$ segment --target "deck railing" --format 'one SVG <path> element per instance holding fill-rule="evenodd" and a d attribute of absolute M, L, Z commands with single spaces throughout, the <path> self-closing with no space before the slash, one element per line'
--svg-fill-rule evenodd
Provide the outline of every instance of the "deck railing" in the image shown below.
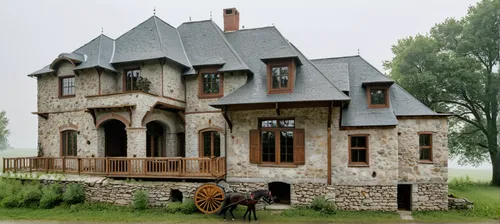
<path fill-rule="evenodd" d="M 156 178 L 184 178 L 215 179 L 220 178 L 226 174 L 225 157 L 207 158 L 183 158 L 179 157 L 143 158 L 120 158 L 116 157 L 96 158 L 56 157 L 24 157 L 22 158 L 3 158 L 3 168 L 4 172 L 39 172 L 56 173 L 79 174 L 96 175 L 114 177 Z"/>

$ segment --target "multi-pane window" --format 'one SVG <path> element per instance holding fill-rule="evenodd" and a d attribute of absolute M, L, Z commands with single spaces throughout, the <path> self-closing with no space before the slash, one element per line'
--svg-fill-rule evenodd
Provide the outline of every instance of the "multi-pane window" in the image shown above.
<path fill-rule="evenodd" d="M 377 88 L 369 87 L 367 91 L 368 91 L 368 104 L 370 108 L 385 108 L 389 107 L 389 102 L 388 89 L 386 88 Z"/>
<path fill-rule="evenodd" d="M 203 75 L 202 73 L 203 81 L 203 94 L 207 95 L 212 94 L 219 94 L 220 90 L 220 81 L 221 81 L 220 77 L 220 73 L 204 73 Z"/>
<path fill-rule="evenodd" d="M 429 162 L 432 161 L 432 134 L 430 133 L 420 133 L 419 136 L 419 157 L 420 161 L 425 161 Z"/>
<path fill-rule="evenodd" d="M 262 163 L 294 163 L 294 135 L 295 121 L 292 119 L 267 119 L 260 121 L 261 142 L 262 154 Z"/>
<path fill-rule="evenodd" d="M 125 75 L 125 91 L 130 91 L 139 90 L 138 83 L 138 82 L 140 79 L 140 69 L 136 68 L 132 69 L 127 69 L 124 71 Z"/>
<path fill-rule="evenodd" d="M 200 138 L 201 143 L 200 156 L 203 157 L 220 157 L 221 150 L 220 147 L 221 144 L 220 139 L 220 133 L 216 131 L 205 131 L 200 134 L 201 140 Z"/>
<path fill-rule="evenodd" d="M 60 78 L 60 96 L 74 96 L 75 94 L 75 77 L 73 76 L 69 77 L 66 77 Z"/>
<path fill-rule="evenodd" d="M 289 75 L 288 66 L 278 66 L 274 67 L 274 65 L 271 69 L 272 75 L 272 83 L 271 85 L 273 89 L 277 89 L 288 88 L 289 83 Z"/>
<path fill-rule="evenodd" d="M 77 131 L 70 130 L 61 132 L 61 152 L 62 156 L 77 156 Z"/>
<path fill-rule="evenodd" d="M 369 146 L 368 139 L 369 139 L 368 135 L 350 135 L 349 138 L 349 164 L 352 165 L 368 165 L 369 163 L 369 151 L 368 144 Z"/>

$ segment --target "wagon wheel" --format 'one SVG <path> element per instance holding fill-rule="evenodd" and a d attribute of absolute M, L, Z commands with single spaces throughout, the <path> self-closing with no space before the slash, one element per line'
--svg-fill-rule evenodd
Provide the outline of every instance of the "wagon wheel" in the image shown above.
<path fill-rule="evenodd" d="M 224 196 L 225 198 L 224 192 L 222 188 L 214 184 L 204 184 L 197 189 L 194 195 L 194 199 L 196 207 L 202 212 L 206 214 L 213 214 L 219 211 L 222 207 L 224 200 Z"/>

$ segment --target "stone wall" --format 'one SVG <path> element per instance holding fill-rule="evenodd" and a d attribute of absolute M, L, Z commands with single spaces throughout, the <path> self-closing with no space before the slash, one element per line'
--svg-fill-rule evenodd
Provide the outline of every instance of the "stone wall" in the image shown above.
<path fill-rule="evenodd" d="M 119 85 L 122 84 L 122 79 L 121 82 L 118 82 L 117 77 L 117 75 L 111 72 L 106 70 L 101 73 L 101 78 L 100 76 L 101 82 L 101 94 L 105 94 L 114 93 L 118 92 L 119 88 L 121 91 L 122 87 L 122 86 Z"/>
<path fill-rule="evenodd" d="M 199 137 L 200 131 L 211 129 L 212 130 L 218 130 L 220 134 L 220 140 L 221 156 L 225 156 L 225 133 L 230 131 L 226 127 L 226 123 L 221 113 L 198 113 L 194 114 L 186 114 L 185 118 L 186 122 L 186 133 L 185 131 L 186 139 L 186 148 L 185 146 L 186 153 L 186 157 L 199 157 Z"/>
<path fill-rule="evenodd" d="M 335 201 L 337 208 L 344 210 L 372 210 L 397 211 L 397 187 L 393 185 L 389 185 L 383 186 L 379 185 L 361 186 L 353 186 L 345 185 L 343 186 L 335 186 Z"/>
<path fill-rule="evenodd" d="M 457 210 L 472 209 L 474 205 L 473 202 L 470 201 L 465 198 L 460 198 L 448 197 L 448 209 L 450 210 L 454 209 Z"/>
<path fill-rule="evenodd" d="M 448 210 L 448 183 L 421 183 L 419 184 L 412 184 L 412 211 L 438 210 Z"/>
<path fill-rule="evenodd" d="M 398 135 L 399 149 L 399 182 L 416 183 L 446 183 L 448 178 L 448 171 L 447 167 L 448 163 L 448 140 L 447 136 L 448 132 L 448 126 L 446 117 L 441 119 L 400 119 L 397 126 L 399 137 Z M 419 158 L 419 136 L 418 132 L 424 132 L 422 131 L 432 132 L 432 163 L 420 163 Z"/>
<path fill-rule="evenodd" d="M 327 126 L 328 108 L 304 108 L 302 109 L 282 109 L 279 117 L 295 117 L 295 127 L 305 129 L 305 165 L 301 165 L 294 167 L 267 167 L 256 164 L 251 164 L 249 160 L 249 130 L 254 129 L 258 129 L 258 119 L 264 117 L 278 117 L 275 110 L 237 111 L 229 114 L 233 124 L 233 131 L 229 134 L 227 144 L 228 151 L 227 172 L 227 178 L 228 182 L 268 182 L 279 181 L 287 183 L 326 183 L 327 171 Z"/>

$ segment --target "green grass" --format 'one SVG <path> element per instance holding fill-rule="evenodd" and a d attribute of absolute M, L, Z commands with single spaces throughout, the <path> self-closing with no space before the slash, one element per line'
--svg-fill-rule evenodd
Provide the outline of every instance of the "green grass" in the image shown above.
<path fill-rule="evenodd" d="M 463 222 L 486 221 L 500 220 L 500 187 L 494 187 L 482 185 L 478 185 L 469 186 L 466 191 L 457 189 L 449 188 L 449 192 L 460 198 L 466 198 L 474 203 L 474 208 L 470 210 L 435 211 L 421 212 L 414 212 L 413 215 L 416 221 L 429 222 L 437 222 L 441 221 L 452 222 Z"/>
<path fill-rule="evenodd" d="M 0 172 L 3 172 L 3 158 L 5 157 L 9 158 L 14 157 L 23 157 L 36 156 L 37 152 L 36 153 L 36 149 L 32 148 L 31 149 L 25 148 L 21 148 L 19 149 L 9 149 L 0 151 Z"/>
<path fill-rule="evenodd" d="M 167 220 L 171 222 L 183 223 L 188 222 L 214 222 L 223 221 L 222 217 L 215 215 L 207 215 L 198 213 L 189 215 L 181 214 L 172 214 L 165 212 L 165 209 L 150 209 L 142 211 L 135 211 L 126 207 L 108 206 L 104 209 L 100 205 L 98 209 L 72 209 L 64 206 L 60 206 L 53 209 L 26 209 L 22 208 L 10 209 L 0 208 L 0 220 L 38 220 L 71 221 L 120 222 L 163 222 Z M 258 221 L 265 222 L 355 222 L 362 223 L 385 222 L 400 222 L 399 214 L 386 212 L 356 212 L 340 211 L 333 215 L 327 215 L 311 210 L 298 209 L 296 210 L 291 210 L 281 213 L 270 211 L 257 211 Z M 244 213 L 243 209 L 239 209 L 233 213 L 237 219 L 241 219 Z M 226 216 L 229 220 L 230 215 Z"/>

